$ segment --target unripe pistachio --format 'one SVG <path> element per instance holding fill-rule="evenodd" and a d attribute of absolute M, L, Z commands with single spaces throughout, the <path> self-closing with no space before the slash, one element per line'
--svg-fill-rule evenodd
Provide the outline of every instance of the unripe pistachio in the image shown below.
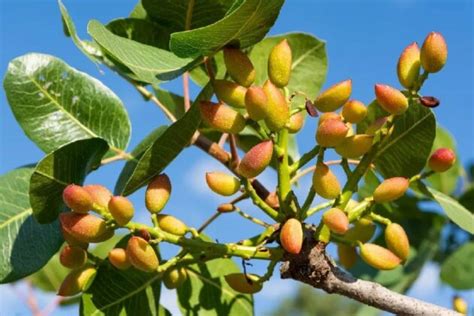
<path fill-rule="evenodd" d="M 259 276 L 253 274 L 234 273 L 224 276 L 224 277 L 229 286 L 234 290 L 241 293 L 248 294 L 253 294 L 259 292 L 262 288 L 262 283 L 258 281 L 260 280 Z"/>
<path fill-rule="evenodd" d="M 349 228 L 349 220 L 346 214 L 341 210 L 337 208 L 331 208 L 323 214 L 322 219 L 323 223 L 333 232 L 338 234 L 342 234 L 346 233 Z"/>
<path fill-rule="evenodd" d="M 396 115 L 401 115 L 407 110 L 409 105 L 408 100 L 403 93 L 396 89 L 387 85 L 379 84 L 375 84 L 375 90 L 376 98 L 378 103 L 383 109 L 391 114 Z"/>
<path fill-rule="evenodd" d="M 231 77 L 235 81 L 239 84 L 245 87 L 249 87 L 255 80 L 256 74 L 254 67 L 251 62 L 247 55 L 238 49 L 230 48 L 224 48 L 224 61 L 226 66 L 227 72 Z"/>
<path fill-rule="evenodd" d="M 77 294 L 88 289 L 92 283 L 97 273 L 97 271 L 95 267 L 91 265 L 86 265 L 86 266 L 73 270 L 66 276 L 61 285 L 58 291 L 58 295 L 63 296 L 72 296 Z"/>
<path fill-rule="evenodd" d="M 127 224 L 132 218 L 134 214 L 134 207 L 128 198 L 121 196 L 115 196 L 110 199 L 108 206 L 110 212 L 116 222 L 119 226 L 123 226 Z"/>
<path fill-rule="evenodd" d="M 155 271 L 158 267 L 159 263 L 158 258 L 152 246 L 146 241 L 140 237 L 134 236 L 129 239 L 126 250 L 127 256 L 129 261 L 133 266 L 139 270 L 146 272 L 151 272 Z"/>
<path fill-rule="evenodd" d="M 316 134 L 316 140 L 320 146 L 327 147 L 335 147 L 339 145 L 345 138 L 349 130 L 347 126 L 342 121 L 334 119 L 326 119 L 318 126 Z"/>
<path fill-rule="evenodd" d="M 187 273 L 185 268 L 181 267 L 179 268 L 173 268 L 166 272 L 163 277 L 163 282 L 167 289 L 174 289 L 179 287 L 186 281 L 187 277 Z"/>
<path fill-rule="evenodd" d="M 314 102 L 315 107 L 322 112 L 330 112 L 334 111 L 338 109 L 347 102 L 351 94 L 352 90 L 352 80 L 345 80 L 334 85 L 329 88 L 323 92 L 318 96 Z"/>
<path fill-rule="evenodd" d="M 79 247 L 75 246 L 66 245 L 61 251 L 60 254 L 60 262 L 63 266 L 68 268 L 73 269 L 81 267 L 86 264 L 87 260 L 87 252 L 83 249 Z"/>
<path fill-rule="evenodd" d="M 446 63 L 448 52 L 446 43 L 444 37 L 440 33 L 434 32 L 430 32 L 426 38 L 422 46 L 420 56 L 422 65 L 425 70 L 430 73 L 434 73 L 440 71 Z"/>
<path fill-rule="evenodd" d="M 229 203 L 225 203 L 218 206 L 217 211 L 221 213 L 226 213 L 231 212 L 235 210 L 235 206 L 233 204 Z"/>
<path fill-rule="evenodd" d="M 80 241 L 75 238 L 70 234 L 61 226 L 61 232 L 64 239 L 67 243 L 68 245 L 73 246 L 79 247 L 83 249 L 87 250 L 87 249 L 89 245 L 87 242 Z"/>
<path fill-rule="evenodd" d="M 281 88 L 285 87 L 288 83 L 290 79 L 292 64 L 292 52 L 287 39 L 284 39 L 275 45 L 270 53 L 268 61 L 268 77 L 277 87 Z"/>
<path fill-rule="evenodd" d="M 381 117 L 377 119 L 371 124 L 367 127 L 366 134 L 371 135 L 375 135 L 376 132 L 384 126 L 388 119 L 388 117 Z"/>
<path fill-rule="evenodd" d="M 299 132 L 302 128 L 304 124 L 305 117 L 303 113 L 304 112 L 299 112 L 290 116 L 290 118 L 287 124 L 286 125 L 287 130 L 288 128 L 289 133 L 294 133 L 292 134 Z"/>
<path fill-rule="evenodd" d="M 355 100 L 349 100 L 349 101 L 345 103 L 342 109 L 342 117 L 343 115 L 345 121 L 356 124 L 360 122 L 366 117 L 367 113 L 367 109 L 363 103 L 359 101 Z"/>
<path fill-rule="evenodd" d="M 354 135 L 346 138 L 335 148 L 336 152 L 344 158 L 355 159 L 367 153 L 371 149 L 374 137 L 370 135 L 364 134 Z"/>
<path fill-rule="evenodd" d="M 453 299 L 453 309 L 457 312 L 463 315 L 467 315 L 468 311 L 468 305 L 466 301 L 462 298 L 459 296 L 454 296 Z"/>
<path fill-rule="evenodd" d="M 281 244 L 285 251 L 291 254 L 296 254 L 300 253 L 302 247 L 303 241 L 303 231 L 301 222 L 294 218 L 289 218 L 283 225 L 280 232 L 280 240 Z"/>
<path fill-rule="evenodd" d="M 169 177 L 165 174 L 161 174 L 157 176 L 148 184 L 145 195 L 145 203 L 146 207 L 150 213 L 157 213 L 161 211 L 165 206 L 169 199 L 171 192 L 172 188 L 171 183 Z"/>
<path fill-rule="evenodd" d="M 334 199 L 341 193 L 341 189 L 340 184 L 336 176 L 332 172 L 326 164 L 320 162 L 316 164 L 316 168 L 313 174 L 312 183 L 314 191 L 323 198 L 328 199 Z"/>
<path fill-rule="evenodd" d="M 441 148 L 433 152 L 429 159 L 428 164 L 429 168 L 436 172 L 444 172 L 451 168 L 455 162 L 456 160 L 456 156 L 454 152 L 450 149 L 448 148 Z"/>
<path fill-rule="evenodd" d="M 87 185 L 83 188 L 91 195 L 93 203 L 93 207 L 95 210 L 98 206 L 101 210 L 106 210 L 108 206 L 108 203 L 111 197 L 112 197 L 112 193 L 105 187 L 101 185 Z"/>
<path fill-rule="evenodd" d="M 113 236 L 113 230 L 107 228 L 106 223 L 104 220 L 89 214 L 80 214 L 72 212 L 67 213 L 61 213 L 59 217 L 62 228 L 70 235 L 74 238 L 78 240 L 83 242 L 92 243 L 101 242 L 106 240 Z"/>
<path fill-rule="evenodd" d="M 223 102 L 231 106 L 239 108 L 245 108 L 245 97 L 247 90 L 246 88 L 236 83 L 230 81 L 224 80 L 215 80 L 213 83 L 214 90 L 218 99 Z"/>
<path fill-rule="evenodd" d="M 125 249 L 121 248 L 115 248 L 111 250 L 110 250 L 108 254 L 108 258 L 110 263 L 115 267 L 120 270 L 125 270 L 131 267 L 131 264 L 128 258 L 127 252 Z"/>
<path fill-rule="evenodd" d="M 240 188 L 240 183 L 239 179 L 233 176 L 223 172 L 207 172 L 206 175 L 206 180 L 207 184 L 212 191 L 218 194 L 225 196 L 230 196 L 236 193 Z"/>
<path fill-rule="evenodd" d="M 339 262 L 344 268 L 349 269 L 353 267 L 357 261 L 357 253 L 355 247 L 343 244 L 338 244 L 337 247 Z"/>
<path fill-rule="evenodd" d="M 373 267 L 380 270 L 391 270 L 397 267 L 401 262 L 400 258 L 399 258 L 393 253 L 389 250 L 378 245 L 374 244 L 367 243 L 365 244 L 361 244 L 360 249 L 360 255 L 363 260 L 368 264 Z"/>
<path fill-rule="evenodd" d="M 385 241 L 389 250 L 390 250 L 398 257 L 404 262 L 408 257 L 410 249 L 409 239 L 403 227 L 396 223 L 390 223 L 386 228 L 384 233 Z"/>
<path fill-rule="evenodd" d="M 322 113 L 319 117 L 318 126 L 320 126 L 324 121 L 332 119 L 342 121 L 342 119 L 341 115 L 335 112 L 324 112 L 326 113 Z"/>
<path fill-rule="evenodd" d="M 355 223 L 353 227 L 350 228 L 344 236 L 348 240 L 354 242 L 359 241 L 365 243 L 369 241 L 372 237 L 375 232 L 376 227 L 372 220 L 366 218 L 362 218 Z"/>
<path fill-rule="evenodd" d="M 188 229 L 187 227 L 183 222 L 176 218 L 170 215 L 160 214 L 158 216 L 157 214 L 157 219 L 159 227 L 164 231 L 172 234 L 182 236 L 186 233 Z"/>
<path fill-rule="evenodd" d="M 380 184 L 378 186 L 375 190 L 373 194 L 374 201 L 378 203 L 384 203 L 393 201 L 403 196 L 407 190 L 409 186 L 409 182 L 407 178 L 401 177 L 391 177 L 393 178 L 386 179 Z"/>
<path fill-rule="evenodd" d="M 246 153 L 242 159 L 239 164 L 238 169 L 239 174 L 246 178 L 253 178 L 260 174 L 269 164 L 271 160 L 273 152 L 273 144 L 271 140 L 267 140 L 258 144 L 253 147 Z"/>
<path fill-rule="evenodd" d="M 218 130 L 225 133 L 237 134 L 244 129 L 245 125 L 245 118 L 238 112 L 234 110 L 226 105 L 222 103 L 216 104 L 209 101 L 200 101 L 200 109 L 202 118 L 209 126 Z"/>
<path fill-rule="evenodd" d="M 408 89 L 412 88 L 416 82 L 418 78 L 420 70 L 420 50 L 417 43 L 413 41 L 413 43 L 406 47 L 403 51 L 398 61 L 397 68 L 397 73 L 399 81 L 401 85 Z"/>
<path fill-rule="evenodd" d="M 272 131 L 278 131 L 282 129 L 286 124 L 289 118 L 290 114 L 289 107 L 287 101 L 282 93 L 271 81 L 267 80 L 264 84 L 263 89 L 267 97 L 268 103 L 267 102 L 266 112 L 264 120 L 268 128 Z"/>
<path fill-rule="evenodd" d="M 63 199 L 65 204 L 74 211 L 78 213 L 86 213 L 92 209 L 93 204 L 93 200 L 90 194 L 81 186 L 73 184 L 69 184 L 63 191 Z"/>
<path fill-rule="evenodd" d="M 252 120 L 257 121 L 265 118 L 268 105 L 268 99 L 264 91 L 261 87 L 256 86 L 248 87 L 245 97 L 245 103 L 248 115 Z"/>

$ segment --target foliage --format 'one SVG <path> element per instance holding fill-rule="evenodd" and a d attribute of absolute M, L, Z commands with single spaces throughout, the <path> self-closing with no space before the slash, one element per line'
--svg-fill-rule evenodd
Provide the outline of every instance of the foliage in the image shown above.
<path fill-rule="evenodd" d="M 29 277 L 33 285 L 46 291 L 56 291 L 59 287 L 78 290 L 81 315 L 169 315 L 160 302 L 162 284 L 177 291 L 178 303 L 183 314 L 216 315 L 253 315 L 254 294 L 271 278 L 276 266 L 287 254 L 300 255 L 304 240 L 335 245 L 353 255 L 352 259 L 337 262 L 356 277 L 376 282 L 396 292 L 406 293 L 428 260 L 441 262 L 441 280 L 456 289 L 473 289 L 474 271 L 468 261 L 472 257 L 474 226 L 472 183 L 459 190 L 459 183 L 467 184 L 459 159 L 454 159 L 455 143 L 448 131 L 437 125 L 431 100 L 420 95 L 425 81 L 446 62 L 443 54 L 432 54 L 429 47 L 447 48 L 441 35 L 429 35 L 430 44 L 422 47 L 424 71 L 420 73 L 420 53 L 400 57 L 401 70 L 416 63 L 414 76 L 398 72 L 404 91 L 377 83 L 375 100 L 366 107 L 361 103 L 357 109 L 344 106 L 344 114 L 335 112 L 350 100 L 352 80 L 344 80 L 320 93 L 327 71 L 326 43 L 310 34 L 294 33 L 265 37 L 278 16 L 284 1 L 242 0 L 226 1 L 140 0 L 130 15 L 105 24 L 93 19 L 86 28 L 91 40 L 81 40 L 65 5 L 58 1 L 66 35 L 91 61 L 113 69 L 147 100 L 159 105 L 172 124 L 158 126 L 131 151 L 128 147 L 132 126 L 123 102 L 99 80 L 79 71 L 55 57 L 34 52 L 12 59 L 5 75 L 4 87 L 11 110 L 24 132 L 46 155 L 32 166 L 20 167 L 0 177 L 0 233 L 2 237 L 0 273 L 1 284 Z M 212 173 L 212 190 L 229 196 L 241 190 L 241 195 L 217 208 L 216 214 L 199 228 L 189 227 L 170 214 L 158 214 L 149 204 L 165 205 L 172 191 L 171 183 L 152 180 L 163 179 L 167 167 L 190 145 L 197 146 L 226 166 L 233 175 Z M 294 301 L 284 300 L 275 314 L 368 314 L 375 312 L 343 298 L 312 293 L 307 287 L 301 287 Z M 231 211 L 262 227 L 258 236 L 244 236 L 240 242 L 219 243 L 202 233 L 208 224 Z M 109 201 L 113 195 L 104 186 L 81 187 L 89 173 L 117 160 L 126 160 L 113 193 L 122 196 L 112 211 Z M 77 270 L 70 272 L 59 264 L 66 252 L 57 252 L 65 239 L 70 246 L 88 250 L 87 278 Z M 144 187 L 153 227 L 130 220 L 134 211 L 126 197 Z M 299 155 L 296 136 L 305 122 L 318 115 L 317 142 L 310 151 Z M 267 273 L 259 276 L 242 271 L 231 258 L 268 261 Z M 82 193 L 67 197 L 90 208 L 88 216 L 79 210 L 67 210 L 62 193 L 73 183 Z M 312 187 L 302 200 L 293 193 L 293 185 L 306 173 L 313 173 Z M 248 198 L 275 226 L 242 211 L 236 204 Z M 269 190 L 257 180 L 260 173 L 269 166 L 277 172 L 278 184 Z M 185 79 L 183 96 L 165 90 L 162 84 L 181 76 Z M 163 258 L 159 248 L 163 242 L 181 247 L 174 257 Z M 188 89 L 189 77 L 203 90 L 191 101 Z M 120 248 L 122 265 L 107 257 L 110 249 Z M 341 166 L 347 179 L 343 182 L 331 170 L 334 164 Z M 325 153 L 334 149 L 342 158 L 337 161 L 325 161 Z M 396 224 L 398 236 L 384 235 L 386 225 Z M 251 81 L 253 94 L 238 82 L 242 76 Z M 112 235 L 121 227 L 128 234 L 119 240 Z M 361 150 L 353 134 L 362 135 L 366 143 Z M 312 215 L 325 210 L 324 221 L 316 221 Z M 63 216 L 70 211 L 76 214 L 65 224 Z M 316 195 L 329 201 L 313 204 Z M 432 154 L 441 148 L 452 155 Z M 439 245 L 445 229 L 450 237 Z M 95 249 L 88 248 L 90 240 L 98 244 Z M 448 171 L 436 173 L 432 165 Z M 219 103 L 211 102 L 216 91 Z M 249 118 L 247 112 L 263 116 Z M 425 206 L 428 200 L 438 203 Z"/>

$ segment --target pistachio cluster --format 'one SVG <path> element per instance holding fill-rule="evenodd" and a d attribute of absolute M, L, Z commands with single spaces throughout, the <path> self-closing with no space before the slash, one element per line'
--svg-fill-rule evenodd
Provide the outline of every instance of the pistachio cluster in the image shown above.
<path fill-rule="evenodd" d="M 117 228 L 127 228 L 131 233 L 124 247 L 110 250 L 106 261 L 119 270 L 134 268 L 144 272 L 160 274 L 166 287 L 171 289 L 182 285 L 187 279 L 187 265 L 198 260 L 211 260 L 218 257 L 239 256 L 245 259 L 263 258 L 271 261 L 267 274 L 260 276 L 244 272 L 228 274 L 225 279 L 230 287 L 241 293 L 257 293 L 270 277 L 277 261 L 281 259 L 283 252 L 297 256 L 302 250 L 305 239 L 310 234 L 322 243 L 334 242 L 337 246 L 339 263 L 349 270 L 360 258 L 372 267 L 382 270 L 394 269 L 409 258 L 410 247 L 409 238 L 401 225 L 375 213 L 375 205 L 383 203 L 391 203 L 405 195 L 412 183 L 434 172 L 445 172 L 455 163 L 455 153 L 449 148 L 438 148 L 428 160 L 429 171 L 411 178 L 395 177 L 384 179 L 374 190 L 372 196 L 356 203 L 352 197 L 362 176 L 371 168 L 378 144 L 390 136 L 395 117 L 404 114 L 410 106 L 424 106 L 417 93 L 430 73 L 438 72 L 445 65 L 447 54 L 446 43 L 439 33 L 430 33 L 420 50 L 415 42 L 402 51 L 397 67 L 399 82 L 406 90 L 401 91 L 385 84 L 375 84 L 376 103 L 387 115 L 370 122 L 364 133 L 356 133 L 354 126 L 368 118 L 368 108 L 359 100 L 351 99 L 353 81 L 347 80 L 335 84 L 301 106 L 292 104 L 291 75 L 293 60 L 291 45 L 285 38 L 274 46 L 268 56 L 267 79 L 258 85 L 256 70 L 246 53 L 236 48 L 225 48 L 223 52 L 227 75 L 223 78 L 214 78 L 213 74 L 209 74 L 218 102 L 201 101 L 199 107 L 203 122 L 209 127 L 222 133 L 230 134 L 231 158 L 227 164 L 229 172 L 211 171 L 206 173 L 205 180 L 210 190 L 225 197 L 241 194 L 233 200 L 218 206 L 217 213 L 206 225 L 223 213 L 236 213 L 266 229 L 261 234 L 234 244 L 222 244 L 205 241 L 198 230 L 189 227 L 176 217 L 161 213 L 166 206 L 172 191 L 171 181 L 166 174 L 160 174 L 150 181 L 145 192 L 145 204 L 151 216 L 153 227 L 132 222 L 135 210 L 130 200 L 123 196 L 115 196 L 106 188 L 100 185 L 68 185 L 63 192 L 64 202 L 72 211 L 60 214 L 61 229 L 67 244 L 61 252 L 60 261 L 66 267 L 72 269 L 59 290 L 60 295 L 68 296 L 86 290 L 93 280 L 99 260 L 87 252 L 89 243 L 100 243 L 112 237 Z M 303 127 L 309 104 L 311 117 L 319 113 L 315 136 L 315 148 L 290 164 L 288 154 L 288 133 L 298 133 Z M 311 190 L 302 207 L 293 193 L 291 185 L 305 172 L 300 168 L 317 157 L 315 164 L 309 169 L 313 173 Z M 239 157 L 235 141 L 244 128 L 252 128 L 261 140 Z M 278 184 L 274 192 L 267 192 L 257 185 L 256 179 L 270 164 L 278 171 Z M 236 204 L 248 198 L 277 224 L 271 225 L 242 211 Z M 323 160 L 326 150 L 334 150 L 342 159 L 336 163 L 342 165 L 347 176 L 347 183 L 343 186 L 331 168 L 334 163 Z M 182 250 L 177 256 L 164 260 L 159 258 L 155 245 L 161 242 L 168 242 L 181 246 Z M 377 224 L 383 226 L 385 247 L 371 242 L 376 231 Z M 320 222 L 316 225 L 305 222 L 311 214 L 324 209 Z M 200 258 L 186 256 L 197 247 L 206 255 Z M 316 195 L 328 201 L 311 208 L 312 202 Z M 268 244 L 275 241 L 280 245 L 276 248 L 269 248 Z M 349 167 L 349 161 L 359 166 L 353 170 Z"/>

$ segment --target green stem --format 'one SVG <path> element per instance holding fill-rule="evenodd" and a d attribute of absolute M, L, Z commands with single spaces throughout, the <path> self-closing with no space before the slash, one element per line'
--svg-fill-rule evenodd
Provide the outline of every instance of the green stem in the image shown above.
<path fill-rule="evenodd" d="M 290 174 L 292 174 L 301 168 L 313 159 L 318 154 L 320 150 L 320 146 L 316 146 L 308 152 L 302 155 L 302 156 L 299 160 L 295 162 L 290 166 L 289 167 Z"/>
<path fill-rule="evenodd" d="M 234 256 L 248 259 L 279 260 L 282 255 L 282 250 L 278 248 L 260 248 L 248 246 L 243 246 L 236 243 L 228 243 L 224 244 L 211 242 L 200 239 L 193 239 L 168 233 L 143 224 L 133 222 L 129 222 L 125 227 L 131 230 L 138 230 L 143 229 L 148 231 L 153 238 L 160 239 L 165 242 L 181 246 L 187 251 L 192 251 L 194 253 L 202 251 L 205 256 L 218 257 L 225 257 Z"/>
<path fill-rule="evenodd" d="M 245 240 L 240 241 L 239 244 L 245 246 L 256 246 L 254 247 L 260 246 L 263 244 L 273 235 L 277 228 L 274 226 L 269 226 L 260 234 Z"/>
<path fill-rule="evenodd" d="M 274 260 L 270 261 L 269 265 L 268 265 L 266 273 L 259 279 L 259 282 L 264 282 L 269 280 L 272 276 L 275 269 L 276 265 L 278 262 L 278 260 Z"/>
<path fill-rule="evenodd" d="M 382 224 L 386 225 L 386 226 L 391 224 L 391 220 L 387 218 L 377 214 L 373 213 L 371 213 L 370 216 L 370 218 Z"/>
<path fill-rule="evenodd" d="M 281 209 L 282 209 L 283 213 L 288 213 L 288 207 L 289 203 L 288 199 L 289 193 L 291 189 L 290 180 L 290 175 L 288 161 L 288 134 L 289 134 L 287 129 L 282 129 L 279 134 L 278 146 L 282 152 L 282 155 L 278 157 L 278 186 L 279 190 L 278 191 Z"/>
<path fill-rule="evenodd" d="M 344 157 L 341 161 L 341 165 L 348 179 L 351 176 L 352 172 L 350 169 L 348 162 L 349 161 L 345 158 Z"/>
<path fill-rule="evenodd" d="M 332 200 L 318 205 L 314 207 L 309 209 L 306 213 L 305 219 L 306 218 L 307 218 L 314 214 L 315 213 L 326 208 L 330 206 L 334 203 L 334 200 Z"/>
<path fill-rule="evenodd" d="M 236 207 L 235 206 L 235 211 L 241 216 L 246 219 L 251 221 L 256 224 L 264 227 L 268 227 L 271 226 L 270 224 L 266 223 L 265 222 L 246 213 L 241 210 L 240 208 Z"/>
<path fill-rule="evenodd" d="M 268 205 L 257 193 L 248 179 L 242 179 L 244 187 L 255 205 L 257 206 L 273 219 L 276 220 L 280 217 L 279 216 L 278 212 Z"/>
<path fill-rule="evenodd" d="M 357 187 L 360 180 L 364 175 L 369 168 L 377 153 L 378 143 L 372 147 L 371 151 L 365 155 L 363 157 L 348 179 L 343 189 L 341 197 L 336 201 L 335 206 L 339 208 L 344 209 L 351 198 L 354 192 L 357 191 Z"/>
<path fill-rule="evenodd" d="M 307 212 L 311 205 L 316 195 L 316 193 L 313 188 L 314 187 L 310 186 L 307 196 L 304 202 L 302 208 L 301 206 L 301 211 L 298 215 L 298 219 L 303 219 L 307 217 Z"/>
<path fill-rule="evenodd" d="M 337 243 L 343 244 L 354 247 L 355 245 L 356 247 L 356 243 L 352 241 L 346 239 L 340 236 L 339 236 L 332 234 L 331 235 L 331 241 L 333 241 Z"/>
<path fill-rule="evenodd" d="M 417 81 L 417 83 L 415 87 L 414 86 L 414 91 L 417 92 L 420 90 L 424 83 L 427 78 L 428 78 L 429 74 L 427 71 L 424 71 L 420 76 Z"/>
<path fill-rule="evenodd" d="M 261 126 L 256 122 L 251 120 L 247 120 L 247 125 L 248 125 L 263 139 L 269 139 L 270 137 L 267 131 Z"/>
<path fill-rule="evenodd" d="M 353 222 L 360 219 L 364 214 L 374 203 L 373 199 L 374 198 L 370 197 L 365 199 L 352 209 L 351 209 L 348 217 L 350 222 Z"/>

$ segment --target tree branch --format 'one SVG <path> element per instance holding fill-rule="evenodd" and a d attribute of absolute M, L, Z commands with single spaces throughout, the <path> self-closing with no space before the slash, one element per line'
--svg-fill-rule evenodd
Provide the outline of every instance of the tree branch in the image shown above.
<path fill-rule="evenodd" d="M 332 261 L 325 252 L 326 245 L 321 242 L 317 242 L 311 237 L 307 237 L 303 249 L 299 255 L 285 255 L 283 263 L 281 267 L 281 278 L 291 278 L 323 290 L 329 293 L 336 293 L 353 299 L 365 304 L 399 315 L 462 315 L 451 310 L 410 297 L 392 291 L 376 283 L 357 279 L 348 273 L 335 266 Z"/>

